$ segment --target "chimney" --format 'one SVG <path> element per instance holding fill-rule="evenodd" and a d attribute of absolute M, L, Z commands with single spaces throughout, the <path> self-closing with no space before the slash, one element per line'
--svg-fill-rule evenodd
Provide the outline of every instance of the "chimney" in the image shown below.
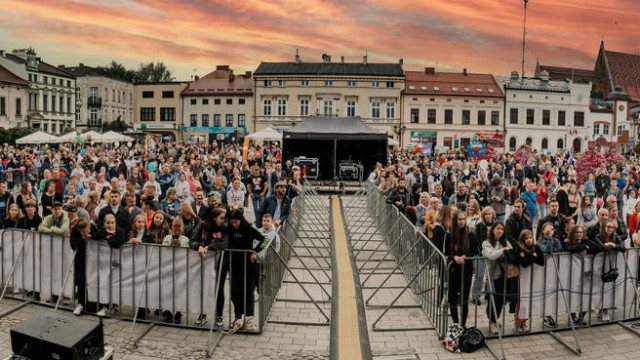
<path fill-rule="evenodd" d="M 194 80 L 194 81 L 198 81 L 200 79 L 198 75 L 195 75 Z"/>
<path fill-rule="evenodd" d="M 513 81 L 518 81 L 519 79 L 519 73 L 516 71 L 512 71 L 511 74 L 510 80 Z"/>
<path fill-rule="evenodd" d="M 58 68 L 65 69 L 65 65 L 58 65 Z"/>
<path fill-rule="evenodd" d="M 231 73 L 229 73 L 228 79 L 229 77 L 229 82 L 233 82 L 235 78 L 235 76 Z"/>
<path fill-rule="evenodd" d="M 548 83 L 549 81 L 549 75 L 548 71 L 544 70 L 540 73 L 540 80 L 544 83 Z"/>
<path fill-rule="evenodd" d="M 323 63 L 331 63 L 331 56 L 327 54 L 322 54 L 322 57 Z"/>
<path fill-rule="evenodd" d="M 366 65 L 369 63 L 367 61 L 368 55 L 364 55 L 363 58 L 363 64 Z"/>
<path fill-rule="evenodd" d="M 252 77 L 252 71 L 246 71 L 245 74 L 245 78 L 247 79 L 251 79 Z"/>
<path fill-rule="evenodd" d="M 463 76 L 467 76 L 467 69 L 465 68 L 463 68 Z"/>
<path fill-rule="evenodd" d="M 404 63 L 403 58 L 400 58 L 399 61 L 400 66 L 402 67 Z"/>
<path fill-rule="evenodd" d="M 344 63 L 344 56 L 341 56 L 341 63 Z"/>
<path fill-rule="evenodd" d="M 84 63 L 79 63 L 79 64 L 80 67 L 84 67 L 85 66 Z"/>
<path fill-rule="evenodd" d="M 299 64 L 300 63 L 299 50 L 300 49 L 296 49 L 295 62 L 297 64 Z"/>
<path fill-rule="evenodd" d="M 435 73 L 435 68 L 433 67 L 425 67 L 425 74 L 428 75 L 434 75 Z"/>

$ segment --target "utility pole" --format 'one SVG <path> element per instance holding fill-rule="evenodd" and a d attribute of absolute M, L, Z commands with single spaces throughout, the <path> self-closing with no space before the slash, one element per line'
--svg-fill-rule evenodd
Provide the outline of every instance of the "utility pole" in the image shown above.
<path fill-rule="evenodd" d="M 524 79 L 525 73 L 524 69 L 525 65 L 525 54 L 526 34 L 526 23 L 527 5 L 529 0 L 524 0 L 524 12 L 523 33 L 522 54 L 522 62 L 521 73 L 522 79 Z"/>

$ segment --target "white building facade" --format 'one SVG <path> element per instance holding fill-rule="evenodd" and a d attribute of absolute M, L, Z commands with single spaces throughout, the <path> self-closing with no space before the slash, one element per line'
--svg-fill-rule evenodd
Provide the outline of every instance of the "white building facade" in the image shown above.
<path fill-rule="evenodd" d="M 514 151 L 523 144 L 527 144 L 539 152 L 552 153 L 572 150 L 578 152 L 584 151 L 591 134 L 588 118 L 591 85 L 575 83 L 568 81 L 553 81 L 545 74 L 541 74 L 540 78 L 520 78 L 517 72 L 513 72 L 511 77 L 497 78 L 502 83 L 505 95 L 505 145 L 507 151 Z"/>
<path fill-rule="evenodd" d="M 27 96 L 28 82 L 8 70 L 0 65 L 0 127 L 5 129 L 26 126 L 27 108 Z"/>

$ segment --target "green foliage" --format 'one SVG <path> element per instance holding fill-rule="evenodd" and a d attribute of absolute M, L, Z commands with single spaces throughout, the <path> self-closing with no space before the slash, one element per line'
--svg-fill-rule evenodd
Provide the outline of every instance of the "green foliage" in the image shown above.
<path fill-rule="evenodd" d="M 128 69 L 122 64 L 112 60 L 107 66 L 99 67 L 101 69 L 116 77 L 129 82 L 163 82 L 174 81 L 171 73 L 163 62 L 159 61 L 157 62 L 141 63 L 137 70 Z"/>
<path fill-rule="evenodd" d="M 125 132 L 128 128 L 128 127 L 127 123 L 120 119 L 118 119 L 111 122 L 104 122 L 102 128 L 103 132 L 111 131 L 120 132 Z"/>
<path fill-rule="evenodd" d="M 15 145 L 15 141 L 18 139 L 33 133 L 37 131 L 37 129 L 30 127 L 20 127 L 18 128 L 4 129 L 0 129 L 0 143 L 7 143 L 11 145 Z"/>

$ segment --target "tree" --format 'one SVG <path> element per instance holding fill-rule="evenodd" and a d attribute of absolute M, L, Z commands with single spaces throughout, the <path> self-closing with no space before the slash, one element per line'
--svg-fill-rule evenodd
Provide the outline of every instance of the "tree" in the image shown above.
<path fill-rule="evenodd" d="M 138 75 L 137 71 L 133 70 L 126 69 L 124 65 L 113 60 L 106 66 L 101 67 L 97 67 L 105 71 L 111 75 L 119 78 L 128 82 L 133 82 L 137 79 Z"/>
<path fill-rule="evenodd" d="M 0 143 L 6 143 L 14 145 L 16 140 L 23 137 L 31 134 L 37 131 L 37 129 L 30 127 L 22 127 L 18 128 L 5 129 L 0 128 Z"/>
<path fill-rule="evenodd" d="M 605 156 L 601 153 L 599 148 L 592 148 L 582 153 L 578 159 L 576 163 L 576 168 L 577 178 L 579 183 L 584 183 L 587 178 L 589 173 L 596 174 L 597 170 L 605 164 L 606 160 Z"/>
<path fill-rule="evenodd" d="M 129 127 L 127 123 L 120 119 L 118 119 L 111 122 L 103 123 L 102 129 L 104 132 L 109 131 L 121 132 L 125 132 L 128 128 Z"/>
<path fill-rule="evenodd" d="M 155 63 L 151 62 L 147 64 L 141 63 L 137 72 L 137 82 L 165 82 L 174 81 L 171 73 L 163 62 L 159 61 Z"/>
<path fill-rule="evenodd" d="M 522 144 L 516 151 L 513 155 L 513 159 L 522 164 L 526 164 L 526 163 L 534 154 L 533 150 L 531 146 L 526 144 Z"/>

